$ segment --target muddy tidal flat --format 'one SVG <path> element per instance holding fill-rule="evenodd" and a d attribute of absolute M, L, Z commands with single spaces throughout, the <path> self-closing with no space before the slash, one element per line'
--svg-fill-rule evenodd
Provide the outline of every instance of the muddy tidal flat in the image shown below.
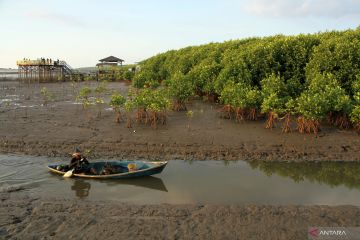
<path fill-rule="evenodd" d="M 133 158 L 138 159 L 169 160 L 173 159 L 190 160 L 251 160 L 274 161 L 360 161 L 360 135 L 353 130 L 340 130 L 324 124 L 320 133 L 316 135 L 308 134 L 299 134 L 293 125 L 293 132 L 287 134 L 281 133 L 281 123 L 273 130 L 264 129 L 264 119 L 255 122 L 247 121 L 243 123 L 237 123 L 231 120 L 220 118 L 219 105 L 198 100 L 194 100 L 187 104 L 189 110 L 194 112 L 192 119 L 187 118 L 185 112 L 169 112 L 167 124 L 155 130 L 148 126 L 141 124 L 134 123 L 132 128 L 126 128 L 124 121 L 118 125 L 115 121 L 115 112 L 106 104 L 85 110 L 75 100 L 79 90 L 85 83 L 74 84 L 69 82 L 62 83 L 25 84 L 14 81 L 0 81 L 0 152 L 50 156 L 68 156 L 77 145 L 91 157 L 111 157 L 119 159 Z M 108 84 L 109 91 L 104 97 L 107 103 L 113 90 L 126 94 L 129 84 L 122 82 Z M 40 91 L 44 86 L 53 96 L 52 100 L 45 104 Z M 95 88 L 97 83 L 92 81 L 90 87 Z"/>
<path fill-rule="evenodd" d="M 75 100 L 79 90 L 86 83 L 53 83 L 27 84 L 13 80 L 0 82 L 0 153 L 3 159 L 0 164 L 0 239 L 307 239 L 309 226 L 337 227 L 360 227 L 360 214 L 358 164 L 360 160 L 360 135 L 353 130 L 339 130 L 324 124 L 319 135 L 297 134 L 294 125 L 292 133 L 282 134 L 280 123 L 272 130 L 264 129 L 264 118 L 254 122 L 237 123 L 220 117 L 220 105 L 195 99 L 187 104 L 188 109 L 193 111 L 194 115 L 190 120 L 184 112 L 169 112 L 167 124 L 155 130 L 146 125 L 134 123 L 132 128 L 126 128 L 125 123 L 116 124 L 114 111 L 106 104 L 85 110 Z M 68 161 L 69 155 L 78 146 L 91 160 L 118 159 L 170 160 L 168 167 L 162 174 L 135 182 L 101 182 L 81 181 L 54 176 L 47 172 L 46 165 L 53 161 Z M 109 92 L 103 96 L 107 103 L 113 90 L 126 94 L 129 83 L 108 83 Z M 40 92 L 44 86 L 53 95 L 49 101 L 45 101 Z M 208 173 L 222 177 L 221 182 L 211 178 Z M 98 83 L 92 81 L 89 86 L 94 89 Z"/>
<path fill-rule="evenodd" d="M 306 239 L 309 226 L 360 226 L 360 209 L 352 206 L 339 206 L 335 207 L 323 206 L 279 206 L 245 205 L 172 205 L 165 204 L 151 205 L 143 205 L 125 204 L 114 202 L 92 202 L 54 199 L 50 201 L 24 197 L 16 197 L 16 194 L 0 194 L 0 238 L 11 239 Z"/>

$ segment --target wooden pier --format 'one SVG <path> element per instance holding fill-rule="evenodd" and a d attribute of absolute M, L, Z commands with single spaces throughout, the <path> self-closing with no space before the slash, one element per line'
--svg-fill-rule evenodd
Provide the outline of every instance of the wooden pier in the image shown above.
<path fill-rule="evenodd" d="M 46 59 L 42 58 L 42 59 L 35 60 L 25 59 L 17 61 L 18 71 L 18 76 L 19 80 L 23 81 L 34 82 L 47 82 L 62 81 L 68 78 L 74 74 L 74 70 L 64 61 L 54 61 L 50 59 Z"/>

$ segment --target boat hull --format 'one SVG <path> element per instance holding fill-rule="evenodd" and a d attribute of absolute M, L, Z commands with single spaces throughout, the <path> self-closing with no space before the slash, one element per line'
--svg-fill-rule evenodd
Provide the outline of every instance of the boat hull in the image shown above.
<path fill-rule="evenodd" d="M 136 178 L 140 177 L 149 176 L 161 173 L 166 166 L 168 162 L 167 161 L 161 162 L 154 162 L 132 161 L 118 161 L 116 162 L 97 162 L 91 163 L 86 167 L 91 168 L 95 168 L 99 172 L 103 171 L 101 170 L 106 164 L 117 167 L 120 169 L 118 173 L 110 174 L 101 174 L 93 175 L 94 174 L 77 173 L 73 174 L 73 178 L 74 177 L 93 179 L 117 179 Z M 66 171 L 57 170 L 57 167 L 62 164 L 53 164 L 48 166 L 48 169 L 53 173 L 61 175 L 65 175 Z M 126 166 L 130 163 L 135 163 L 139 167 L 138 170 L 133 171 L 129 172 Z"/>

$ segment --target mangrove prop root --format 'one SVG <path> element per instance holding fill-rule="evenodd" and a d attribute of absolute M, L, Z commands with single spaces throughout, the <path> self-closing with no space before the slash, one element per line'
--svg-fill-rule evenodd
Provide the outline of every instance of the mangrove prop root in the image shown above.
<path fill-rule="evenodd" d="M 165 125 L 166 125 L 167 121 L 167 115 L 166 111 L 162 111 L 159 115 L 159 118 L 160 124 Z"/>
<path fill-rule="evenodd" d="M 297 128 L 300 133 L 313 133 L 317 134 L 319 132 L 320 128 L 320 122 L 317 120 L 308 120 L 303 117 L 298 117 L 297 120 Z"/>
<path fill-rule="evenodd" d="M 117 111 L 116 114 L 116 123 L 120 123 L 122 120 L 122 118 L 121 111 Z"/>
<path fill-rule="evenodd" d="M 335 125 L 335 114 L 332 112 L 330 112 L 327 116 L 327 120 L 329 124 L 334 125 Z"/>
<path fill-rule="evenodd" d="M 157 129 L 157 125 L 158 119 L 157 113 L 153 111 L 152 113 L 151 111 L 150 119 L 151 127 L 155 129 Z"/>
<path fill-rule="evenodd" d="M 298 117 L 297 120 L 297 129 L 300 133 L 304 134 L 302 133 L 305 133 L 305 119 L 302 117 Z"/>
<path fill-rule="evenodd" d="M 244 121 L 244 110 L 240 108 L 236 108 L 236 121 L 239 122 Z"/>
<path fill-rule="evenodd" d="M 269 112 L 265 127 L 267 129 L 271 129 L 275 127 L 275 123 L 274 122 L 276 118 L 276 116 L 273 112 Z"/>
<path fill-rule="evenodd" d="M 173 106 L 173 110 L 176 111 L 186 111 L 187 109 L 185 103 L 179 100 L 175 100 L 177 101 L 174 101 Z"/>
<path fill-rule="evenodd" d="M 132 128 L 132 119 L 130 114 L 127 114 L 127 120 L 126 127 L 128 128 Z"/>
<path fill-rule="evenodd" d="M 282 132 L 286 133 L 291 132 L 291 115 L 292 114 L 288 113 L 284 116 L 284 124 L 283 122 Z"/>
<path fill-rule="evenodd" d="M 148 114 L 145 109 L 141 108 L 137 110 L 136 118 L 136 122 L 139 123 L 143 123 L 147 124 L 148 122 Z"/>
<path fill-rule="evenodd" d="M 351 124 L 349 119 L 347 115 L 344 113 L 335 112 L 330 112 L 327 117 L 327 119 L 329 123 L 330 124 L 337 127 L 341 129 L 347 129 L 351 128 Z"/>
<path fill-rule="evenodd" d="M 314 120 L 307 120 L 306 123 L 306 129 L 307 133 L 313 133 L 317 134 L 319 130 L 319 122 Z"/>
<path fill-rule="evenodd" d="M 219 100 L 219 96 L 216 94 L 211 94 L 207 93 L 206 95 L 209 102 L 217 102 Z"/>
<path fill-rule="evenodd" d="M 224 105 L 220 110 L 220 111 L 222 114 L 222 116 L 221 117 L 225 119 L 232 119 L 232 115 L 233 111 L 232 107 L 229 105 Z"/>
<path fill-rule="evenodd" d="M 351 124 L 348 117 L 344 114 L 343 115 L 339 116 L 338 115 L 336 119 L 335 120 L 335 126 L 339 127 L 341 129 L 349 129 L 351 126 Z"/>
<path fill-rule="evenodd" d="M 150 114 L 150 124 L 152 128 L 157 129 L 159 123 L 160 124 L 165 125 L 166 123 L 166 112 L 164 111 L 158 112 L 152 111 Z"/>
<path fill-rule="evenodd" d="M 249 110 L 248 117 L 247 116 L 248 120 L 253 120 L 251 121 L 257 120 L 257 110 L 256 108 L 252 108 Z"/>

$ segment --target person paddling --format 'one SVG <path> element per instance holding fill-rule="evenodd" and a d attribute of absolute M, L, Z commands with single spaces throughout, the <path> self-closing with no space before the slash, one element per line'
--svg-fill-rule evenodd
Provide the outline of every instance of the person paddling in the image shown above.
<path fill-rule="evenodd" d="M 72 154 L 72 158 L 69 165 L 69 170 L 74 169 L 74 173 L 80 173 L 85 171 L 87 166 L 89 163 L 87 159 L 83 156 L 82 156 L 80 152 L 76 152 Z"/>

